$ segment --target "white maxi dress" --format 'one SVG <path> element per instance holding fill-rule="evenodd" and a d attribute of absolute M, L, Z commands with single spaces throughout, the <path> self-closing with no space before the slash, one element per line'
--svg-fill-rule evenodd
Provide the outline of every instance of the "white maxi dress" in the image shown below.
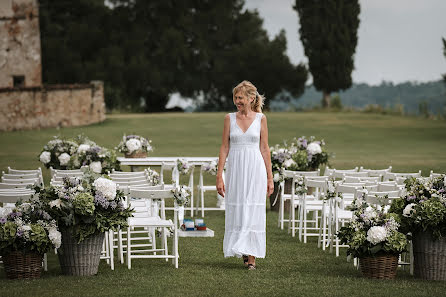
<path fill-rule="evenodd" d="M 224 256 L 229 257 L 233 256 L 240 257 L 243 255 L 251 255 L 260 258 L 264 258 L 266 251 L 266 209 L 267 175 L 264 160 L 260 151 L 260 134 L 262 113 L 256 113 L 256 117 L 247 130 L 243 132 L 236 122 L 236 113 L 230 113 L 230 137 L 228 157 L 225 174 L 225 231 L 223 245 Z"/>

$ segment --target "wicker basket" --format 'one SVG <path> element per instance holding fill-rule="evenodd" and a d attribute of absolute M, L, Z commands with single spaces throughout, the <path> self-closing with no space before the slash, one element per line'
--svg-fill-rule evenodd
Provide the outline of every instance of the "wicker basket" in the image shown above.
<path fill-rule="evenodd" d="M 148 152 L 142 151 L 135 151 L 130 154 L 126 153 L 125 156 L 125 158 L 146 158 L 148 154 L 146 153 Z"/>
<path fill-rule="evenodd" d="M 430 232 L 420 232 L 413 235 L 414 274 L 415 277 L 428 280 L 446 280 L 446 238 L 443 237 L 438 240 L 434 240 Z"/>
<path fill-rule="evenodd" d="M 104 233 L 91 236 L 79 243 L 77 241 L 72 234 L 70 230 L 61 230 L 62 236 L 62 243 L 58 253 L 59 261 L 61 268 L 63 274 L 78 276 L 88 276 L 97 274 L 104 237 Z"/>
<path fill-rule="evenodd" d="M 390 255 L 384 255 L 373 257 L 364 257 L 360 258 L 360 269 L 364 277 L 376 279 L 394 279 L 396 275 L 396 272 L 398 264 L 398 255 L 388 254 Z"/>
<path fill-rule="evenodd" d="M 23 253 L 20 251 L 15 251 L 3 257 L 4 267 L 7 278 L 12 279 L 33 279 L 40 278 L 42 270 L 42 255 L 35 253 Z"/>

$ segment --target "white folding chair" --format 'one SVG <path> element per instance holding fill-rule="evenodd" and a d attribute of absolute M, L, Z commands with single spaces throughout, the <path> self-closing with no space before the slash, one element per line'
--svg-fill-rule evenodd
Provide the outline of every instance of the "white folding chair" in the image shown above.
<path fill-rule="evenodd" d="M 38 179 L 39 183 L 39 185 L 43 187 L 44 186 L 43 182 L 43 178 L 40 172 L 33 173 L 15 174 L 11 174 L 3 172 L 2 173 L 2 179 L 11 180 Z"/>
<path fill-rule="evenodd" d="M 75 169 L 69 170 L 55 169 L 51 167 L 50 168 L 50 173 L 51 179 L 54 175 L 59 174 L 59 175 L 74 176 L 82 176 L 83 174 L 84 173 L 80 170 L 82 169 Z M 87 167 L 86 165 L 85 167 Z"/>
<path fill-rule="evenodd" d="M 411 177 L 417 178 L 421 177 L 421 170 L 417 171 L 419 172 L 413 173 L 403 173 L 389 172 L 384 175 L 383 181 L 387 181 L 391 180 L 396 181 L 398 177 L 399 178 L 403 178 L 405 179 Z"/>
<path fill-rule="evenodd" d="M 361 166 L 359 170 L 359 172 L 368 172 L 370 177 L 376 177 L 381 176 L 381 178 L 387 173 L 390 173 L 392 170 L 392 166 L 387 167 L 389 168 L 383 169 L 366 169 Z M 383 180 L 381 179 L 381 181 Z"/>
<path fill-rule="evenodd" d="M 202 164 L 196 164 L 200 166 L 200 171 L 199 182 L 197 186 L 198 194 L 199 192 L 200 198 L 197 202 L 196 209 L 197 215 L 201 206 L 201 216 L 204 217 L 205 215 L 205 209 L 206 211 L 215 210 L 225 210 L 224 198 L 217 192 L 216 194 L 218 203 L 217 207 L 205 207 L 204 199 L 204 195 L 206 191 L 217 191 L 216 186 L 215 184 L 211 185 L 204 185 L 204 175 L 206 172 L 204 169 L 204 163 L 200 163 Z M 223 181 L 224 184 L 225 182 L 225 176 L 224 171 L 222 175 Z"/>
<path fill-rule="evenodd" d="M 128 268 L 131 269 L 131 260 L 137 258 L 159 258 L 172 259 L 175 265 L 175 268 L 178 268 L 178 223 L 177 221 L 178 217 L 176 209 L 174 212 L 174 221 L 155 215 L 149 213 L 149 217 L 132 217 L 128 218 L 129 227 L 127 230 L 127 260 Z M 137 249 L 137 245 L 131 242 L 135 240 L 131 235 L 130 229 L 139 227 L 146 228 L 162 228 L 163 238 L 165 238 L 165 234 L 167 233 L 169 228 L 172 228 L 174 232 L 173 239 L 173 248 L 171 256 L 168 253 L 167 240 L 163 240 L 161 249 L 154 249 L 141 251 Z M 171 190 L 143 190 L 130 188 L 130 196 L 134 198 L 140 198 L 140 199 L 153 201 L 155 199 L 170 199 L 174 198 L 173 194 Z M 160 254 L 145 254 L 148 252 L 159 252 L 157 251 L 163 252 Z M 129 199 L 128 202 L 130 206 L 135 202 Z"/>
<path fill-rule="evenodd" d="M 432 178 L 437 178 L 445 175 L 445 173 L 434 173 L 432 169 L 430 172 L 430 173 L 429 177 Z"/>
<path fill-rule="evenodd" d="M 356 167 L 352 169 L 343 169 L 339 170 L 339 169 L 330 168 L 327 166 L 326 166 L 324 171 L 324 175 L 329 176 L 333 175 L 336 170 L 339 173 L 349 173 L 358 172 L 358 167 Z"/>
<path fill-rule="evenodd" d="M 319 169 L 315 171 L 296 171 L 284 170 L 283 172 L 284 176 L 284 180 L 280 183 L 280 199 L 278 222 L 278 226 L 283 230 L 284 226 L 284 222 L 288 222 L 289 224 L 289 219 L 285 219 L 284 215 L 285 211 L 285 202 L 291 199 L 291 193 L 285 193 L 285 179 L 293 179 L 295 175 L 296 176 L 302 176 L 316 178 L 318 177 L 320 173 L 320 169 Z M 290 229 L 288 229 L 288 232 L 290 232 Z"/>

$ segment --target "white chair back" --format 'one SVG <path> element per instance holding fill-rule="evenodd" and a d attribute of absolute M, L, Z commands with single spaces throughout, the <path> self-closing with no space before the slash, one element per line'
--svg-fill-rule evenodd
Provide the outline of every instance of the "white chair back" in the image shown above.
<path fill-rule="evenodd" d="M 17 194 L 11 193 L 0 193 L 0 202 L 5 203 L 14 203 L 20 200 L 28 200 L 32 198 L 33 194 L 29 193 L 15 193 Z"/>

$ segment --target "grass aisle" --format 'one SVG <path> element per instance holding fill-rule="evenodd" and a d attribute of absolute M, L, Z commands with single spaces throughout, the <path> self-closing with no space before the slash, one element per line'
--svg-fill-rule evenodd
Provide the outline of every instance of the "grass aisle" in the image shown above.
<path fill-rule="evenodd" d="M 258 270 L 248 272 L 244 267 L 241 259 L 223 257 L 222 248 L 224 228 L 224 212 L 208 212 L 205 218 L 207 224 L 216 234 L 214 238 L 180 238 L 180 268 L 177 270 L 163 260 L 148 260 L 140 259 L 132 261 L 133 270 L 127 270 L 126 266 L 116 263 L 116 271 L 111 271 L 105 262 L 101 262 L 99 274 L 93 277 L 67 277 L 61 275 L 56 256 L 50 255 L 49 270 L 39 281 L 8 281 L 0 269 L 0 296 L 208 296 L 445 296 L 446 283 L 420 281 L 412 278 L 407 272 L 399 269 L 396 281 L 380 281 L 363 279 L 351 263 L 346 262 L 344 254 L 337 258 L 332 254 L 318 249 L 314 238 L 305 245 L 277 227 L 277 214 L 271 211 L 267 215 L 267 258 L 257 260 Z M 361 165 L 374 168 L 393 166 L 395 171 L 414 171 L 421 168 L 426 175 L 432 168 L 437 172 L 446 170 L 446 133 L 444 121 L 432 121 L 416 118 L 346 113 L 333 114 L 315 113 L 267 113 L 271 145 L 299 135 L 312 135 L 326 140 L 328 150 L 337 154 L 331 163 L 337 168 L 347 168 Z M 116 146 L 124 132 L 140 134 L 152 139 L 155 150 L 152 156 L 218 156 L 224 113 L 184 114 L 121 115 L 109 116 L 106 122 L 86 127 L 0 133 L 0 169 L 5 170 L 7 166 L 22 168 L 40 167 L 37 157 L 44 144 L 57 133 L 70 137 L 83 132 L 99 144 L 108 147 Z M 206 176 L 206 184 L 212 184 L 216 178 L 212 176 Z M 208 197 L 207 205 L 215 204 L 215 198 Z M 49 173 L 45 169 L 46 181 Z"/>

